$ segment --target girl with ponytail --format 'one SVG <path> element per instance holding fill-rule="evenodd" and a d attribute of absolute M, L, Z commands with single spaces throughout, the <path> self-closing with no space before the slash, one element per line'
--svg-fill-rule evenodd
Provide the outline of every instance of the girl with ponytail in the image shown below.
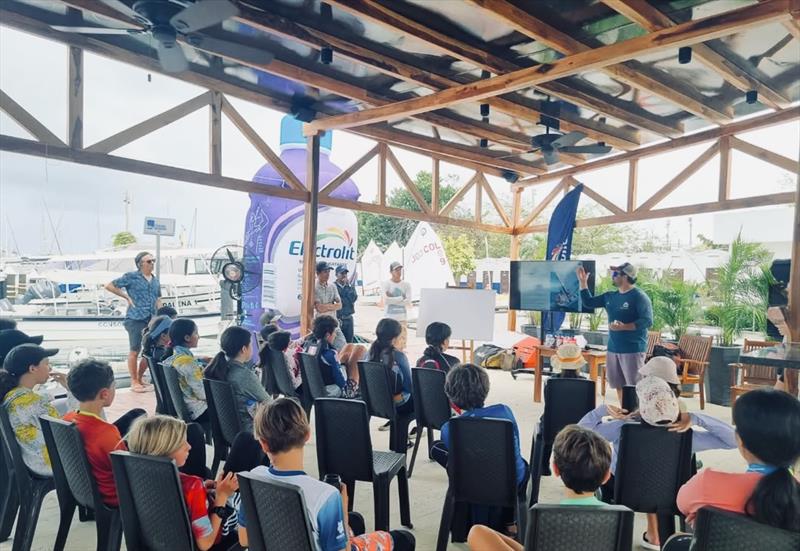
<path fill-rule="evenodd" d="M 412 381 L 409 363 L 405 354 L 396 347 L 402 333 L 402 326 L 398 321 L 390 318 L 385 318 L 380 320 L 376 328 L 376 339 L 370 347 L 368 357 L 370 361 L 382 363 L 390 368 L 396 376 L 395 387 L 394 404 L 398 413 L 409 413 L 413 411 L 412 390 Z"/>
<path fill-rule="evenodd" d="M 733 410 L 733 419 L 736 426 L 736 437 L 740 453 L 749 464 L 746 473 L 727 473 L 706 469 L 694 476 L 679 491 L 677 502 L 679 508 L 692 523 L 697 510 L 704 506 L 713 506 L 748 515 L 759 522 L 782 529 L 800 532 L 800 482 L 791 469 L 797 469 L 800 458 L 800 401 L 785 392 L 770 389 L 759 389 L 748 392 L 736 400 Z"/>
<path fill-rule="evenodd" d="M 269 402 L 271 398 L 261 384 L 258 377 L 252 368 L 252 334 L 246 329 L 239 326 L 231 326 L 224 330 L 220 340 L 221 350 L 212 360 L 205 369 L 204 376 L 208 379 L 228 382 L 232 387 L 237 400 L 238 411 L 243 431 L 252 432 L 253 426 L 253 419 L 257 406 L 262 402 Z"/>

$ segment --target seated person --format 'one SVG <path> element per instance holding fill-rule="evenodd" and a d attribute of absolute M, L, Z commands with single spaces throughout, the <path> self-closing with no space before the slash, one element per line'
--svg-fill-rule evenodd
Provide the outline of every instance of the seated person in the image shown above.
<path fill-rule="evenodd" d="M 202 551 L 221 551 L 229 549 L 236 542 L 232 534 L 227 540 L 222 540 L 221 531 L 222 524 L 234 512 L 226 507 L 227 500 L 239 488 L 235 473 L 220 475 L 215 481 L 205 480 L 201 477 L 180 472 L 179 477 L 191 524 L 196 546 Z M 132 453 L 171 458 L 179 468 L 185 464 L 192 448 L 187 439 L 187 425 L 181 420 L 161 415 L 139 418 L 133 425 L 127 437 L 128 448 Z M 214 490 L 213 498 L 208 492 Z"/>
<path fill-rule="evenodd" d="M 172 322 L 169 331 L 169 336 L 173 347 L 171 355 L 161 363 L 166 368 L 174 368 L 178 374 L 178 380 L 184 401 L 192 421 L 208 426 L 210 422 L 208 418 L 206 397 L 202 381 L 204 364 L 192 354 L 191 348 L 197 347 L 199 336 L 197 326 L 193 320 L 185 318 L 178 318 Z"/>
<path fill-rule="evenodd" d="M 389 532 L 376 532 L 354 536 L 350 522 L 364 528 L 363 518 L 357 512 L 348 513 L 348 498 L 346 485 L 342 484 L 339 491 L 328 484 L 304 473 L 304 447 L 310 436 L 310 426 L 303 410 L 297 402 L 289 398 L 280 398 L 271 403 L 259 406 L 255 420 L 255 435 L 271 462 L 271 467 L 258 466 L 250 472 L 265 480 L 274 480 L 299 487 L 304 497 L 316 547 L 320 551 L 355 551 L 371 549 L 410 551 L 416 546 L 413 534 L 403 530 L 393 530 Z M 238 513 L 240 546 L 248 547 L 247 520 L 244 509 L 240 508 Z"/>
<path fill-rule="evenodd" d="M 379 321 L 376 328 L 376 339 L 370 347 L 368 357 L 369 361 L 378 362 L 389 367 L 395 376 L 395 390 L 393 398 L 396 411 L 401 414 L 413 414 L 412 381 L 410 367 L 406 355 L 397 348 L 403 330 L 399 321 L 389 318 L 384 318 Z"/>
<path fill-rule="evenodd" d="M 776 328 L 781 336 L 783 336 L 783 344 L 791 343 L 792 337 L 788 322 L 789 314 L 787 307 L 783 306 L 774 306 L 767 309 L 767 316 L 769 320 Z M 796 387 L 797 385 L 798 372 L 795 370 L 790 370 L 787 374 L 783 367 L 776 367 L 777 380 L 774 389 L 786 391 L 793 391 L 796 389 L 791 389 L 786 380 L 787 375 L 793 379 Z M 790 379 L 789 384 L 793 381 Z"/>
<path fill-rule="evenodd" d="M 556 353 L 550 360 L 553 373 L 552 378 L 582 378 L 581 370 L 587 363 L 579 346 L 573 343 L 564 343 L 557 348 Z"/>
<path fill-rule="evenodd" d="M 567 425 L 555 438 L 553 450 L 553 470 L 555 475 L 561 478 L 564 488 L 564 498 L 560 501 L 560 505 L 599 507 L 606 505 L 595 497 L 596 490 L 610 478 L 611 451 L 607 442 L 593 432 L 575 425 Z M 475 525 L 471 528 L 468 538 L 469 548 L 473 551 L 523 551 L 524 546 L 512 538 L 503 535 L 483 525 Z"/>
<path fill-rule="evenodd" d="M 51 371 L 48 359 L 58 353 L 58 349 L 46 349 L 34 344 L 26 343 L 14 347 L 6 354 L 0 374 L 0 399 L 9 417 L 11 427 L 19 444 L 25 464 L 34 474 L 44 477 L 52 476 L 52 465 L 46 448 L 39 418 L 42 414 L 60 419 L 61 415 L 53 405 L 52 398 L 34 391 L 34 387 L 45 383 L 52 379 L 68 389 L 67 377 L 63 374 Z"/>
<path fill-rule="evenodd" d="M 158 308 L 156 312 L 156 317 L 165 316 L 173 320 L 177 317 L 178 313 L 176 309 L 171 306 L 166 305 Z"/>
<path fill-rule="evenodd" d="M 510 408 L 502 404 L 484 406 L 490 387 L 490 381 L 486 370 L 474 364 L 468 363 L 454 367 L 448 372 L 445 384 L 445 392 L 451 403 L 462 411 L 461 416 L 481 418 L 505 419 L 512 422 L 514 434 L 514 447 L 517 481 L 520 490 L 524 489 L 527 483 L 529 471 L 527 463 L 522 457 L 520 450 L 520 441 L 518 425 Z M 507 534 L 516 533 L 515 509 L 482 506 L 471 506 L 471 517 L 474 524 L 504 525 Z M 434 443 L 430 456 L 445 468 L 447 465 L 450 444 L 449 422 L 445 422 L 441 429 L 441 440 Z"/>
<path fill-rule="evenodd" d="M 358 396 L 358 384 L 353 379 L 349 379 L 334 346 L 335 333 L 339 323 L 333 316 L 321 315 L 313 319 L 312 334 L 305 342 L 305 352 L 317 356 L 327 397 L 352 398 Z"/>
<path fill-rule="evenodd" d="M 269 335 L 267 341 L 268 349 L 280 352 L 284 357 L 285 365 L 293 385 L 294 389 L 298 389 L 302 383 L 301 373 L 296 361 L 291 340 L 291 334 L 287 331 L 276 331 Z M 261 361 L 265 364 L 263 356 Z"/>
<path fill-rule="evenodd" d="M 733 405 L 733 418 L 736 428 L 736 441 L 739 452 L 749 465 L 744 473 L 730 473 L 707 468 L 702 470 L 688 481 L 680 490 L 677 497 L 677 505 L 689 523 L 693 523 L 698 509 L 704 506 L 711 506 L 750 516 L 756 521 L 786 530 L 800 532 L 800 479 L 791 473 L 800 460 L 800 401 L 783 392 L 770 389 L 758 389 L 743 394 Z"/>
<path fill-rule="evenodd" d="M 119 504 L 111 465 L 110 454 L 113 450 L 126 449 L 123 439 L 136 419 L 147 414 L 144 409 L 133 409 L 113 423 L 106 422 L 104 410 L 112 404 L 116 395 L 114 373 L 110 365 L 106 362 L 89 358 L 82 361 L 70 370 L 67 376 L 67 382 L 71 392 L 79 402 L 77 410 L 66 414 L 63 420 L 75 423 L 83 442 L 92 473 L 104 502 L 116 508 Z"/>
<path fill-rule="evenodd" d="M 425 338 L 428 345 L 423 354 L 416 363 L 416 367 L 421 368 L 437 369 L 447 372 L 453 367 L 460 363 L 459 359 L 454 356 L 445 353 L 449 346 L 449 340 L 452 332 L 450 326 L 441 322 L 432 322 L 426 329 Z"/>
<path fill-rule="evenodd" d="M 169 332 L 172 323 L 172 319 L 167 315 L 153 317 L 143 331 L 143 345 L 142 354 L 157 363 L 161 362 L 169 356 L 170 341 Z"/>
<path fill-rule="evenodd" d="M 259 403 L 271 400 L 251 366 L 252 352 L 252 337 L 250 332 L 242 326 L 230 326 L 223 331 L 220 340 L 221 351 L 215 356 L 205 369 L 204 376 L 208 379 L 231 383 L 236 400 L 240 423 L 243 431 L 252 432 L 253 422 L 253 416 Z"/>

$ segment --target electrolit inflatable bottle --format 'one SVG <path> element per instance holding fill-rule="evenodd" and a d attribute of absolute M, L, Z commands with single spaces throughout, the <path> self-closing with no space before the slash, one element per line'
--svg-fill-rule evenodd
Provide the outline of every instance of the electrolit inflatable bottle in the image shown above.
<path fill-rule="evenodd" d="M 245 266 L 252 279 L 243 298 L 243 307 L 246 317 L 244 324 L 248 329 L 259 330 L 259 318 L 267 308 L 277 310 L 282 316 L 279 323 L 282 329 L 289 330 L 296 337 L 299 331 L 302 285 L 304 214 L 305 204 L 300 201 L 250 193 L 251 204 L 246 218 L 244 238 Z M 357 254 L 357 218 L 352 210 L 319 206 L 316 261 L 324 260 L 335 266 L 347 265 L 351 278 L 355 278 Z M 305 183 L 307 163 L 306 140 L 302 132 L 302 123 L 286 115 L 281 121 L 280 158 L 301 182 Z M 325 132 L 320 141 L 320 184 L 321 190 L 343 171 L 329 160 L 332 144 L 332 132 Z M 253 178 L 254 183 L 269 186 L 289 187 L 273 166 L 267 164 L 261 168 Z M 361 195 L 354 182 L 348 179 L 330 195 L 335 198 L 356 201 Z"/>

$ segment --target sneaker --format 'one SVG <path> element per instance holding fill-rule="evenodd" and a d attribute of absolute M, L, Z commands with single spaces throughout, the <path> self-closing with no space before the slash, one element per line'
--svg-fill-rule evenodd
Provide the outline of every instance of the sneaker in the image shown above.
<path fill-rule="evenodd" d="M 639 543 L 639 546 L 645 549 L 656 551 L 660 551 L 661 547 L 658 545 L 652 543 L 647 540 L 647 532 L 643 532 L 641 540 Z"/>
<path fill-rule="evenodd" d="M 391 427 L 391 421 L 387 421 L 386 423 L 378 428 L 379 431 L 386 432 L 384 431 L 389 431 Z"/>

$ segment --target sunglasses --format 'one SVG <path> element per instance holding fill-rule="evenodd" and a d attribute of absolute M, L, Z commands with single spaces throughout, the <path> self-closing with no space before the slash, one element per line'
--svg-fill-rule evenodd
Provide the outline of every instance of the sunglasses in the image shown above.
<path fill-rule="evenodd" d="M 144 263 L 149 264 L 154 264 L 156 261 L 153 259 L 149 259 L 151 260 L 145 260 Z"/>
<path fill-rule="evenodd" d="M 622 273 L 618 271 L 612 271 L 612 278 L 617 277 L 621 275 L 622 275 Z"/>

